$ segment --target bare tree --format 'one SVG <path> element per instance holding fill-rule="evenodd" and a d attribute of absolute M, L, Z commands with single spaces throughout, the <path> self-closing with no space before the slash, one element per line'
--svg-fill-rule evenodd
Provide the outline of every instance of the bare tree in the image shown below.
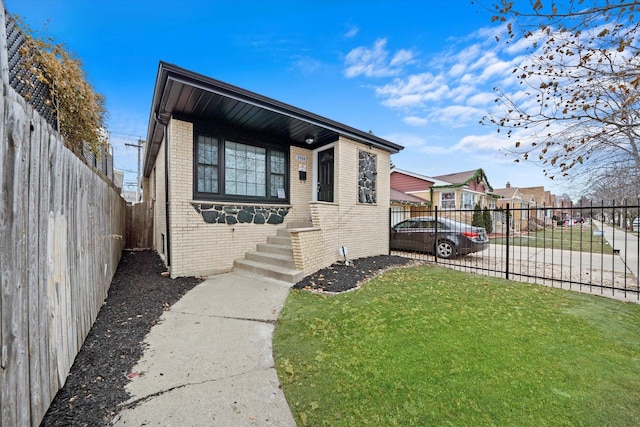
<path fill-rule="evenodd" d="M 507 29 L 506 38 L 497 41 L 512 45 L 527 43 L 529 57 L 512 71 L 521 89 L 515 90 L 496 88 L 498 95 L 496 102 L 502 107 L 483 118 L 483 123 L 498 126 L 498 132 L 505 132 L 516 141 L 510 153 L 518 160 L 528 160 L 542 163 L 546 175 L 552 178 L 596 169 L 604 172 L 612 167 L 624 165 L 632 177 L 640 176 L 640 118 L 638 112 L 640 105 L 640 22 L 635 14 L 640 8 L 640 1 L 622 0 L 583 0 L 549 1 L 536 0 L 529 3 L 530 9 L 518 9 L 511 1 L 502 1 L 493 5 L 494 12 L 493 21 L 504 23 Z"/>
<path fill-rule="evenodd" d="M 637 204 L 638 198 L 640 198 L 640 180 L 637 176 L 633 177 L 628 174 L 628 168 L 624 166 L 614 166 L 607 171 L 602 171 L 592 176 L 591 183 L 589 190 L 585 195 L 594 200 L 603 200 L 616 203 L 617 205 L 630 204 Z"/>

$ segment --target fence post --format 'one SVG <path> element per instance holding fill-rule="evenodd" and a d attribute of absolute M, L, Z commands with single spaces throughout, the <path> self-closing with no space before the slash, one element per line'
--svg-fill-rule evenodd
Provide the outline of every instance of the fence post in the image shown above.
<path fill-rule="evenodd" d="M 392 233 L 391 229 L 392 223 L 391 224 L 392 214 L 393 216 L 392 211 L 393 207 L 390 206 L 389 209 L 388 221 L 389 227 L 388 238 L 389 242 L 388 247 L 388 254 L 390 257 L 391 253 L 391 233 Z"/>
<path fill-rule="evenodd" d="M 510 221 L 511 223 L 510 216 L 510 205 L 508 202 L 506 205 L 506 225 L 507 223 L 506 232 L 506 240 L 505 263 L 505 278 L 509 281 L 509 254 L 510 244 L 509 240 L 510 236 Z"/>
<path fill-rule="evenodd" d="M 435 262 L 437 265 L 438 261 L 438 256 L 437 252 L 438 244 L 438 206 L 435 206 L 434 213 L 435 211 L 435 226 L 436 224 L 435 233 L 435 241 L 434 256 Z"/>

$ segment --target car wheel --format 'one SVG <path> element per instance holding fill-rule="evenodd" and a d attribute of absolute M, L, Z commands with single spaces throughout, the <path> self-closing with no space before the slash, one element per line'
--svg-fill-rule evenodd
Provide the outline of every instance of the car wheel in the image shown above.
<path fill-rule="evenodd" d="M 455 257 L 456 250 L 455 246 L 452 242 L 445 240 L 438 242 L 436 249 L 436 253 L 437 257 L 445 259 L 450 259 Z"/>

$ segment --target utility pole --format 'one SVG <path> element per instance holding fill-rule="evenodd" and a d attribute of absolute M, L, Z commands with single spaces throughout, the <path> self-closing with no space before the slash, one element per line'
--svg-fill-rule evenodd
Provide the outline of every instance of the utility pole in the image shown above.
<path fill-rule="evenodd" d="M 135 144 L 125 143 L 125 146 L 129 146 L 132 147 L 137 148 L 138 152 L 137 174 L 136 197 L 136 202 L 137 204 L 140 200 L 140 188 L 141 184 L 140 175 L 141 166 L 140 164 L 141 154 L 141 150 L 143 146 L 144 141 L 140 139 L 139 139 L 137 144 Z"/>

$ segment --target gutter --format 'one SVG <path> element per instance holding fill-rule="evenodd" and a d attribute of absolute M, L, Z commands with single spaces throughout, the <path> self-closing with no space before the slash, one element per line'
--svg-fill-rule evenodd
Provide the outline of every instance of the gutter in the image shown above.
<path fill-rule="evenodd" d="M 165 192 L 165 211 L 166 233 L 166 255 L 165 259 L 167 267 L 171 269 L 171 251 L 170 214 L 169 187 L 168 168 L 169 164 L 168 159 L 168 135 L 167 124 L 162 122 L 158 118 L 157 112 L 154 112 L 154 118 L 156 122 L 163 126 L 164 134 L 164 152 L 165 156 L 164 163 L 165 171 L 164 169 Z"/>

